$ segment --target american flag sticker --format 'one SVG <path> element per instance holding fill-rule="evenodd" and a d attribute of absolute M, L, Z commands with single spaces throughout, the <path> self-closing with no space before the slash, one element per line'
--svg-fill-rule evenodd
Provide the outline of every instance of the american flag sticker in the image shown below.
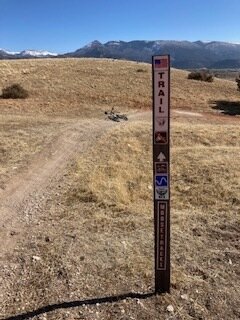
<path fill-rule="evenodd" d="M 163 58 L 161 59 L 155 59 L 154 64 L 155 68 L 168 68 L 168 60 L 167 58 Z"/>

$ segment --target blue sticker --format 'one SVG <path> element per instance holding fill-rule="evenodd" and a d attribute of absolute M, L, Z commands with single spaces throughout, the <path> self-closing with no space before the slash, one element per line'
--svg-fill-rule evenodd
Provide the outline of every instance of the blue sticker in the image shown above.
<path fill-rule="evenodd" d="M 159 187 L 168 187 L 168 176 L 166 175 L 156 175 L 155 180 L 156 186 Z"/>

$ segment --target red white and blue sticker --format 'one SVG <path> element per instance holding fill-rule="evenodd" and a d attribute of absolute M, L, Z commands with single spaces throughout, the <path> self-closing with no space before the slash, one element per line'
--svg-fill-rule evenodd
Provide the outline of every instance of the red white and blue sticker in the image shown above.
<path fill-rule="evenodd" d="M 159 69 L 164 69 L 168 68 L 168 58 L 166 57 L 162 57 L 164 58 L 155 58 L 154 63 L 154 68 Z"/>

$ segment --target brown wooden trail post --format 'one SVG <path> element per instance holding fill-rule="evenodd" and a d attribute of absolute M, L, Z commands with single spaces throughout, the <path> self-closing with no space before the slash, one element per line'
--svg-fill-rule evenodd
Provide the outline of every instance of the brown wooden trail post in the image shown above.
<path fill-rule="evenodd" d="M 170 55 L 152 56 L 153 107 L 153 173 L 154 195 L 154 224 L 155 246 L 155 292 L 158 293 L 170 292 L 170 146 L 170 63 Z"/>

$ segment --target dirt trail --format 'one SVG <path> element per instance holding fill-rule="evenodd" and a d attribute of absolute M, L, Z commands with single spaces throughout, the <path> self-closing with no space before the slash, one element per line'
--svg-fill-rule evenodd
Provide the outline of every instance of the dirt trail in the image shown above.
<path fill-rule="evenodd" d="M 0 228 L 0 235 L 1 239 L 0 246 L 0 259 L 4 254 L 15 246 L 16 241 L 24 235 L 24 223 L 33 212 L 41 207 L 41 203 L 45 201 L 45 197 L 49 190 L 57 190 L 58 183 L 64 174 L 64 169 L 72 163 L 77 154 L 82 153 L 94 143 L 97 137 L 116 124 L 110 121 L 108 121 L 93 119 L 95 120 L 86 120 L 78 121 L 70 125 L 68 123 L 51 144 L 46 146 L 40 154 L 36 155 L 28 167 L 24 169 L 21 173 L 11 179 L 5 189 L 0 191 L 0 215 L 1 219 Z M 12 237 L 13 234 L 17 234 L 17 237 Z"/>
<path fill-rule="evenodd" d="M 122 229 L 116 234 L 108 236 L 108 225 L 105 220 L 105 216 L 100 217 L 95 223 L 104 219 L 106 226 L 105 233 L 100 237 L 101 232 L 94 234 L 96 229 L 86 227 L 93 217 L 91 214 L 82 224 L 84 228 L 76 235 L 72 230 L 74 218 L 66 228 L 65 220 L 58 219 L 64 211 L 64 206 L 61 207 L 61 195 L 71 182 L 71 176 L 66 177 L 70 167 L 80 154 L 84 157 L 91 157 L 90 149 L 98 145 L 98 138 L 108 131 L 123 126 L 131 125 L 131 122 L 150 120 L 152 116 L 151 112 L 129 114 L 129 121 L 120 123 L 109 121 L 93 119 L 89 120 L 73 120 L 69 125 L 69 121 L 58 131 L 58 136 L 37 155 L 33 157 L 27 168 L 23 168 L 21 173 L 14 176 L 9 182 L 4 190 L 0 190 L 0 314 L 3 316 L 23 313 L 28 310 L 33 310 L 58 301 L 71 301 L 93 296 L 102 296 L 101 292 L 122 292 L 129 287 L 144 292 L 152 288 L 150 276 L 143 275 L 149 280 L 141 287 L 136 278 L 124 280 L 121 274 L 121 283 L 115 289 L 115 284 L 110 276 L 98 284 L 96 276 L 101 268 L 97 268 L 106 259 L 109 263 L 100 271 L 99 280 L 106 271 L 117 265 L 123 266 L 121 260 L 115 262 L 116 250 L 120 257 L 124 257 L 136 247 L 142 233 L 146 235 L 146 230 L 139 225 L 140 234 L 132 239 L 127 246 L 125 240 L 130 238 L 128 231 L 121 239 Z M 144 310 L 148 313 L 146 320 L 151 314 L 152 306 L 156 305 L 156 300 L 146 302 Z M 48 209 L 51 217 L 51 201 L 54 202 L 54 211 L 60 215 L 52 215 L 52 219 L 48 225 Z M 116 238 L 117 242 L 112 245 L 118 249 L 111 251 L 102 249 Z M 176 121 L 180 118 L 189 121 L 191 114 L 178 114 Z M 112 308 L 112 314 L 116 315 L 116 305 L 110 306 L 106 304 L 106 314 L 109 314 L 109 308 Z M 130 308 L 136 310 L 140 308 L 133 299 Z M 173 288 L 174 297 L 179 296 L 179 291 L 182 287 Z M 80 207 L 81 216 L 88 212 L 85 206 Z M 71 318 L 63 309 L 61 319 Z M 69 259 L 72 255 L 79 256 L 78 260 Z M 75 310 L 77 319 L 82 310 Z M 45 235 L 49 236 L 50 242 L 45 242 Z M 92 255 L 92 259 L 83 258 L 88 254 Z M 145 242 L 144 248 L 149 248 L 149 242 Z M 144 258 L 147 251 L 143 250 L 141 254 Z M 90 309 L 85 308 L 83 312 L 90 313 Z M 59 248 L 61 248 L 51 254 L 53 248 Z M 69 263 L 64 260 L 64 254 L 69 260 Z M 41 315 L 39 319 L 45 319 L 45 315 Z M 83 240 L 88 239 L 87 243 L 83 245 Z M 94 254 L 99 251 L 98 259 Z M 122 228 L 122 219 L 118 221 Z M 198 118 L 205 120 L 205 115 Z M 98 248 L 93 246 L 98 241 Z M 91 277 L 83 276 L 90 273 Z M 200 283 L 196 280 L 195 287 Z M 41 259 L 39 264 L 35 259 Z M 95 265 L 90 263 L 95 259 Z M 191 274 L 192 280 L 196 274 Z M 195 229 L 195 220 L 192 222 Z M 113 228 L 114 232 L 119 228 Z M 184 286 L 182 290 L 188 290 Z M 53 233 L 49 232 L 52 227 Z M 196 279 L 200 278 L 197 273 Z M 76 267 L 77 262 L 81 264 Z M 161 299 L 161 303 L 166 308 Z M 50 318 L 54 319 L 54 314 Z M 96 287 L 92 284 L 96 283 Z M 43 275 L 42 279 L 38 280 Z"/>
<path fill-rule="evenodd" d="M 36 210 L 41 210 L 49 192 L 57 192 L 59 185 L 59 181 L 63 178 L 65 169 L 74 162 L 74 160 L 79 153 L 84 153 L 88 148 L 96 143 L 97 138 L 109 129 L 120 124 L 110 121 L 95 119 L 90 120 L 79 120 L 70 125 L 69 123 L 59 132 L 58 137 L 43 149 L 40 153 L 35 156 L 29 166 L 21 171 L 22 172 L 11 179 L 4 190 L 0 189 L 0 235 L 1 239 L 0 246 L 0 260 L 8 252 L 15 247 L 17 241 L 24 237 L 24 228 L 28 228 L 26 223 Z M 129 122 L 137 120 L 143 120 L 149 117 L 149 113 L 135 113 L 130 115 Z"/>
<path fill-rule="evenodd" d="M 41 210 L 47 200 L 50 191 L 57 192 L 59 185 L 59 181 L 63 178 L 67 168 L 74 160 L 79 153 L 84 153 L 88 148 L 96 143 L 98 137 L 114 126 L 125 125 L 133 121 L 139 121 L 150 120 L 152 116 L 151 112 L 137 112 L 129 115 L 129 121 L 125 123 L 117 123 L 103 119 L 76 120 L 72 123 L 67 123 L 59 133 L 57 137 L 38 154 L 32 160 L 27 168 L 23 168 L 22 172 L 11 179 L 4 190 L 0 189 L 0 260 L 4 261 L 4 257 L 6 253 L 11 251 L 16 245 L 17 241 L 20 241 L 24 235 L 24 228 L 28 227 L 27 223 L 36 210 Z M 190 117 L 195 113 L 185 112 L 178 115 L 185 118 Z M 210 115 L 215 119 L 228 121 L 228 117 L 221 117 L 218 115 Z M 211 116 L 201 114 L 199 118 L 205 120 Z M 233 119 L 230 120 L 234 123 Z"/>
<path fill-rule="evenodd" d="M 11 179 L 4 190 L 0 189 L 0 235 L 1 239 L 0 246 L 0 257 L 5 254 L 6 250 L 9 250 L 14 247 L 17 237 L 13 238 L 10 233 L 19 233 L 24 234 L 22 230 L 24 223 L 33 212 L 37 208 L 41 207 L 41 202 L 45 201 L 45 194 L 50 190 L 57 190 L 58 181 L 62 179 L 66 167 L 72 163 L 77 154 L 85 152 L 89 147 L 95 143 L 99 135 L 101 135 L 107 130 L 115 126 L 121 125 L 124 123 L 117 123 L 103 119 L 91 119 L 87 120 L 77 120 L 72 123 L 67 123 L 59 133 L 57 138 L 48 145 L 38 154 L 33 159 L 29 166 L 21 171 L 22 172 Z M 140 120 L 150 120 L 152 116 L 151 112 L 137 112 L 129 115 L 129 121 L 125 123 Z M 181 112 L 175 109 L 173 113 L 179 113 L 179 116 L 186 118 L 186 117 L 195 115 L 205 119 L 211 116 L 208 115 L 184 111 Z M 225 121 L 229 118 L 217 115 L 210 115 L 216 119 Z M 234 119 L 231 118 L 232 124 Z"/>

